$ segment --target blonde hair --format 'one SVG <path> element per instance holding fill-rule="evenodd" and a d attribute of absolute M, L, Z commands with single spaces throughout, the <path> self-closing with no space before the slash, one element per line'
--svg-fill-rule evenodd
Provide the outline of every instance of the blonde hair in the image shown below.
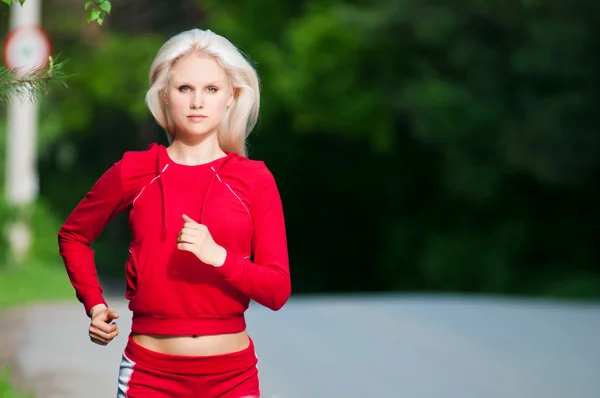
<path fill-rule="evenodd" d="M 259 80 L 256 71 L 242 53 L 227 39 L 208 30 L 192 29 L 178 34 L 172 37 L 161 47 L 152 63 L 149 74 L 149 89 L 145 97 L 146 104 L 159 125 L 166 130 L 169 143 L 173 139 L 175 127 L 169 115 L 163 98 L 168 82 L 171 68 L 181 57 L 194 52 L 200 52 L 214 58 L 224 69 L 230 80 L 234 93 L 234 100 L 227 110 L 218 128 L 218 136 L 219 144 L 224 151 L 233 152 L 243 156 L 247 156 L 246 139 L 256 124 L 258 117 L 260 103 Z"/>

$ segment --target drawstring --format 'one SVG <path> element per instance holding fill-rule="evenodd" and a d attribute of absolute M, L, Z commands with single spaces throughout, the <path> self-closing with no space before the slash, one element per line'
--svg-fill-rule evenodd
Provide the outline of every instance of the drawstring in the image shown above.
<path fill-rule="evenodd" d="M 219 166 L 217 170 L 211 166 L 211 170 L 213 171 L 213 175 L 209 182 L 203 199 L 201 205 L 200 210 L 199 223 L 203 225 L 203 217 L 205 205 L 210 192 L 212 186 L 214 182 L 218 176 L 218 172 L 221 170 L 228 160 L 229 160 L 233 157 L 227 152 L 227 156 Z"/>
<path fill-rule="evenodd" d="M 216 179 L 217 173 L 213 167 L 210 168 L 213 172 L 213 174 L 210 180 L 204 195 L 204 197 L 201 204 L 200 211 L 199 219 L 198 223 L 203 224 L 203 214 L 207 198 L 213 183 Z"/>
<path fill-rule="evenodd" d="M 163 174 L 167 168 L 169 164 L 167 163 L 159 174 L 158 182 L 161 193 L 162 201 L 162 223 L 161 240 L 165 240 L 168 225 L 167 208 L 167 203 L 165 191 L 163 181 Z"/>

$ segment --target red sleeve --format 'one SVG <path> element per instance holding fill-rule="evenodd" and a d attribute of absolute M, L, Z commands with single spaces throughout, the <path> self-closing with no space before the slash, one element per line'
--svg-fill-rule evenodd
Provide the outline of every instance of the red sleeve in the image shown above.
<path fill-rule="evenodd" d="M 253 221 L 253 235 L 252 246 L 254 262 L 243 256 L 228 250 L 224 264 L 216 269 L 236 288 L 258 303 L 275 311 L 279 310 L 287 301 L 291 293 L 291 286 L 285 225 L 281 198 L 274 177 L 264 165 L 258 173 L 254 186 L 251 203 L 251 213 Z"/>
<path fill-rule="evenodd" d="M 84 305 L 86 314 L 89 314 L 90 309 L 97 304 L 106 304 L 97 274 L 91 243 L 100 236 L 106 224 L 127 206 L 121 179 L 121 170 L 122 164 L 120 160 L 104 173 L 66 219 L 58 234 L 58 240 L 59 252 L 62 257 L 71 283 L 75 290 L 77 299 Z"/>

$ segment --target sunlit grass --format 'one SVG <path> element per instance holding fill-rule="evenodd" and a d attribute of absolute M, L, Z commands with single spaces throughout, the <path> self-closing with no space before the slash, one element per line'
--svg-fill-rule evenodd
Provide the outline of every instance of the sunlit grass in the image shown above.
<path fill-rule="evenodd" d="M 0 268 L 0 310 L 13 306 L 27 304 L 33 302 L 67 299 L 73 299 L 74 295 L 74 291 L 69 282 L 66 272 L 63 268 L 56 266 L 51 267 L 47 266 L 32 265 L 30 266 L 25 265 L 20 267 Z"/>

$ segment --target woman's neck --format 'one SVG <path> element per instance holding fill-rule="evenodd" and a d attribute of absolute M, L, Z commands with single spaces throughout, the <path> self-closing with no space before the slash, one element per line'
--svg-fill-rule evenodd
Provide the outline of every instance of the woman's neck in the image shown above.
<path fill-rule="evenodd" d="M 170 158 L 175 162 L 179 164 L 192 166 L 199 165 L 211 162 L 219 158 L 226 156 L 226 153 L 221 149 L 215 135 L 215 139 L 210 139 L 195 143 L 185 142 L 182 140 L 175 139 L 167 149 L 167 152 Z"/>

